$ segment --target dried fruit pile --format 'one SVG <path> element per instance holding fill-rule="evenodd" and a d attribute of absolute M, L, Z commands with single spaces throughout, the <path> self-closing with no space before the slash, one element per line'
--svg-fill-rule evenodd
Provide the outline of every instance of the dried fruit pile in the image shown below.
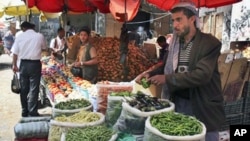
<path fill-rule="evenodd" d="M 91 42 L 94 47 L 96 47 L 98 56 L 99 63 L 98 70 L 98 79 L 99 81 L 103 80 L 114 81 L 114 82 L 129 81 L 133 80 L 135 77 L 153 65 L 153 64 L 150 60 L 146 58 L 145 54 L 139 48 L 129 44 L 128 49 L 129 49 L 128 54 L 126 59 L 128 70 L 128 75 L 126 76 L 124 75 L 123 70 L 123 65 L 119 63 L 120 59 L 120 52 L 119 48 L 120 42 L 118 38 L 106 37 L 94 37 L 96 38 L 92 38 Z"/>

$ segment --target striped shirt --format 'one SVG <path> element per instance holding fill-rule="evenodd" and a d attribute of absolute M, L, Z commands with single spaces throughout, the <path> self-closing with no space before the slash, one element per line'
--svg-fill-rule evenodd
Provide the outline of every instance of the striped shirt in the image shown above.
<path fill-rule="evenodd" d="M 185 46 L 184 47 L 183 42 L 180 49 L 179 57 L 178 68 L 178 73 L 184 73 L 189 71 L 188 67 L 189 65 L 189 60 L 191 51 L 193 44 L 193 40 L 192 40 Z"/>

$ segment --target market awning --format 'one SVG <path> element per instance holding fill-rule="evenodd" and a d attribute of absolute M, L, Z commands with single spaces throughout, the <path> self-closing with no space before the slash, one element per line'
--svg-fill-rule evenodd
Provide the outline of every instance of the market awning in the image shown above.
<path fill-rule="evenodd" d="M 21 6 L 16 6 L 6 7 L 4 11 L 6 15 L 15 16 L 20 16 L 29 15 L 30 13 L 35 14 L 40 14 L 40 11 L 35 7 L 30 8 L 28 9 L 26 5 L 19 5 Z"/>
<path fill-rule="evenodd" d="M 40 12 L 36 7 L 28 8 L 23 1 L 19 0 L 1 0 L 0 3 L 0 17 L 4 15 L 5 14 L 11 16 L 18 16 L 29 15 L 30 13 L 35 14 L 39 14 Z"/>
<path fill-rule="evenodd" d="M 115 19 L 121 22 L 130 21 L 135 17 L 138 12 L 141 2 L 140 4 L 140 0 L 110 0 L 110 10 L 112 14 Z M 126 15 L 125 13 L 126 11 Z"/>
<path fill-rule="evenodd" d="M 98 9 L 99 9 L 100 12 L 105 13 L 109 13 L 109 9 L 108 4 L 104 1 L 106 0 L 27 0 L 28 6 L 30 8 L 34 7 L 32 6 L 37 6 L 38 9 L 45 12 L 56 13 L 56 12 L 69 11 L 72 13 L 81 13 L 92 12 Z"/>
<path fill-rule="evenodd" d="M 209 8 L 218 7 L 231 4 L 242 1 L 243 0 L 192 0 L 196 5 L 198 8 L 201 7 L 205 7 Z M 172 7 L 172 6 L 180 1 L 184 1 L 182 0 L 147 0 L 147 2 L 154 5 L 163 10 L 169 11 Z"/>

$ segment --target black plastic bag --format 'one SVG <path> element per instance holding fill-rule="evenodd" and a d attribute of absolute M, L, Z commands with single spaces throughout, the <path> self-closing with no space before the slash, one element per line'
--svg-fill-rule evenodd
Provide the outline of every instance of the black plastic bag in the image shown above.
<path fill-rule="evenodd" d="M 52 53 L 54 57 L 58 59 L 58 60 L 62 60 L 63 59 L 63 55 L 60 53 L 54 53 L 56 52 Z"/>
<path fill-rule="evenodd" d="M 13 93 L 19 94 L 21 90 L 21 88 L 19 80 L 16 73 L 14 73 L 13 78 L 11 82 L 11 89 Z"/>
<path fill-rule="evenodd" d="M 71 70 L 70 70 L 72 74 L 76 77 L 81 77 L 82 79 L 82 68 L 78 67 L 73 67 L 75 66 L 71 67 Z"/>

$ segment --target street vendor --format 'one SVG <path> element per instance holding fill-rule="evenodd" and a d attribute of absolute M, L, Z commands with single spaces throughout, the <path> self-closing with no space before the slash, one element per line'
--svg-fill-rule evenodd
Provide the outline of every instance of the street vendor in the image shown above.
<path fill-rule="evenodd" d="M 50 43 L 51 55 L 52 59 L 56 59 L 60 62 L 63 62 L 63 53 L 65 52 L 66 46 L 65 32 L 64 28 L 60 27 L 59 27 L 57 31 L 57 37 L 52 39 Z"/>
<path fill-rule="evenodd" d="M 93 83 L 94 83 L 97 81 L 98 67 L 97 53 L 96 48 L 92 46 L 89 42 L 90 35 L 90 31 L 89 27 L 85 27 L 87 26 L 80 28 L 79 35 L 81 43 L 80 46 L 75 63 L 74 62 L 74 67 L 78 67 L 82 68 L 82 75 L 83 79 L 85 79 Z"/>
<path fill-rule="evenodd" d="M 136 79 L 139 84 L 142 78 L 147 78 L 147 80 L 157 85 L 163 84 L 162 98 L 169 98 L 175 103 L 175 111 L 181 113 L 194 116 L 205 124 L 207 130 L 205 138 L 206 141 L 219 141 L 219 131 L 222 125 L 225 121 L 225 115 L 223 103 L 223 97 L 221 87 L 221 81 L 218 69 L 218 58 L 220 54 L 221 46 L 221 42 L 212 35 L 203 33 L 199 29 L 199 21 L 198 13 L 195 6 L 193 4 L 186 2 L 177 3 L 171 10 L 174 32 L 173 39 L 170 45 L 168 57 L 165 65 L 157 70 L 140 74 Z M 165 72 L 163 73 L 157 73 L 159 72 Z"/>

